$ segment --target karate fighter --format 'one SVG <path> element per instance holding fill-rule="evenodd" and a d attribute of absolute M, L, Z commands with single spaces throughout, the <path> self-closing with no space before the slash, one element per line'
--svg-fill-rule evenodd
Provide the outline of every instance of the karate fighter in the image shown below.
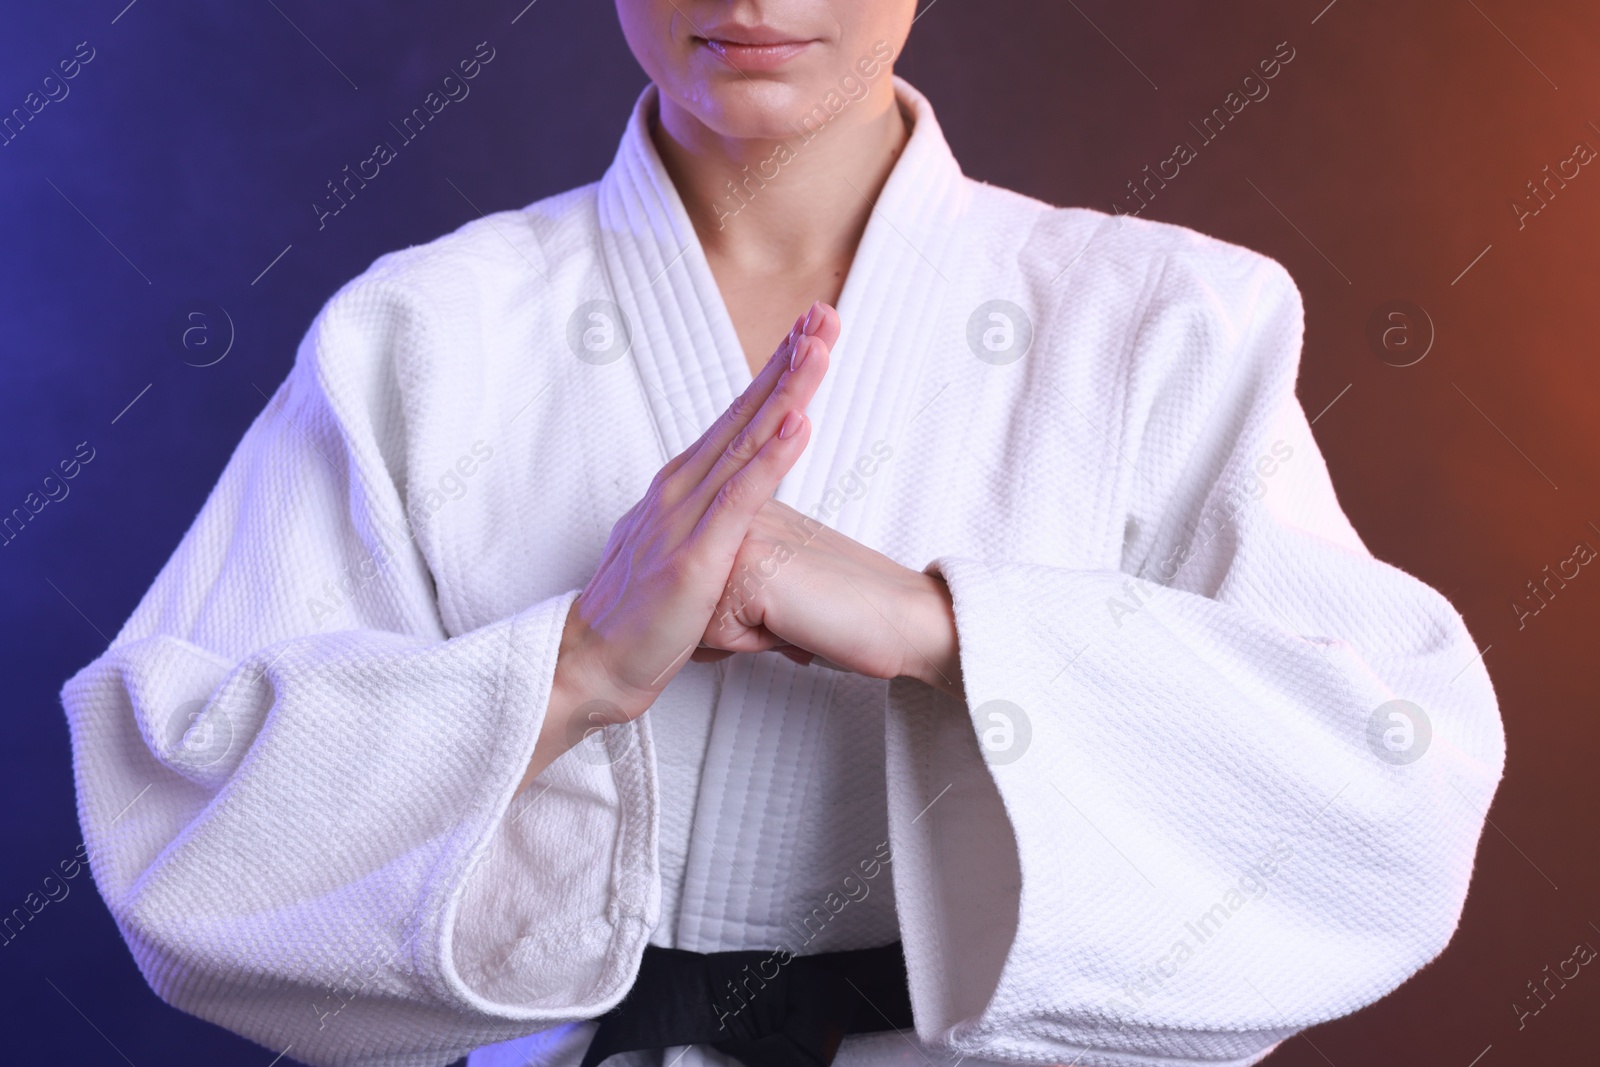
<path fill-rule="evenodd" d="M 381 258 L 329 300 L 180 545 L 109 648 L 64 686 L 82 824 L 95 881 L 144 975 L 165 1001 L 311 1065 L 626 1067 L 1048 1063 L 1114 1066 L 1256 1064 L 1289 1035 L 1374 1002 L 1439 954 L 1455 930 L 1505 750 L 1490 678 L 1458 613 L 1432 588 L 1372 556 L 1344 516 L 1295 391 L 1303 306 L 1288 273 L 1265 256 L 1171 225 L 1049 205 L 963 177 L 927 99 L 892 71 L 916 14 L 911 0 L 617 0 L 624 35 L 650 79 L 601 180 Z"/>

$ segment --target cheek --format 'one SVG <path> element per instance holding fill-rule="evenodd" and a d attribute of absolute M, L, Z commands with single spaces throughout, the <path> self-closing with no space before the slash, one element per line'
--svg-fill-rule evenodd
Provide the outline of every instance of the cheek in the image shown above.
<path fill-rule="evenodd" d="M 864 3 L 857 0 L 827 0 L 828 15 L 843 29 L 844 57 L 852 66 L 862 57 L 871 56 L 880 59 L 897 57 L 906 40 L 919 5 L 913 0 L 872 0 Z"/>
<path fill-rule="evenodd" d="M 616 8 L 621 28 L 630 50 L 647 75 L 659 84 L 675 84 L 681 80 L 684 46 L 682 40 L 673 38 L 674 18 L 678 14 L 671 5 L 660 0 L 616 0 Z M 677 23 L 684 20 L 678 15 Z"/>

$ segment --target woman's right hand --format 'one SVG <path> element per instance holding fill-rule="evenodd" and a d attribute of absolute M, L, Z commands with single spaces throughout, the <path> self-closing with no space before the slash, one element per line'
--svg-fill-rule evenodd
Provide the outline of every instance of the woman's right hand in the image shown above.
<path fill-rule="evenodd" d="M 698 440 L 660 469 L 645 494 L 613 527 L 597 570 L 573 604 L 563 632 L 546 720 L 520 789 L 594 727 L 633 719 L 644 712 L 696 649 L 721 598 L 743 539 L 758 511 L 802 453 L 810 436 L 804 412 L 827 370 L 829 353 L 841 330 L 836 310 L 819 300 L 800 318 L 751 384 Z"/>

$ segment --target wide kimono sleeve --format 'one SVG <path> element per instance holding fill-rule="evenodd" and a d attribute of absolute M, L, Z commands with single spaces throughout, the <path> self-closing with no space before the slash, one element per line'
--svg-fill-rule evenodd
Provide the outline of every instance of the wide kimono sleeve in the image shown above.
<path fill-rule="evenodd" d="M 1121 424 L 1109 429 L 1108 463 L 1122 465 L 1128 485 L 1120 566 L 1084 570 L 968 554 L 933 561 L 952 591 L 967 705 L 906 679 L 890 684 L 890 796 L 897 897 L 919 1036 L 973 1058 L 1099 1065 L 1254 1064 L 1288 1035 L 1374 1002 L 1438 955 L 1452 936 L 1463 906 L 1480 833 L 1504 764 L 1504 736 L 1489 676 L 1458 612 L 1433 588 L 1370 554 L 1345 518 L 1294 390 L 1303 328 L 1299 291 L 1277 263 L 1230 246 L 1178 254 L 1158 270 L 1128 350 Z M 1033 456 L 1044 484 L 1067 463 Z"/>
<path fill-rule="evenodd" d="M 427 303 L 391 281 L 356 281 L 328 303 L 303 341 L 293 370 L 248 430 L 191 528 L 108 650 L 64 685 L 80 816 L 95 882 L 146 979 L 166 1002 L 310 1064 L 442 1065 L 472 1048 L 604 1011 L 626 991 L 654 916 L 654 828 L 637 784 L 650 781 L 648 737 L 608 767 L 560 761 L 512 803 L 543 722 L 565 617 L 577 590 L 561 592 L 469 633 L 446 634 L 416 524 L 426 517 L 408 503 L 405 436 L 415 413 L 403 380 L 448 345 Z"/>

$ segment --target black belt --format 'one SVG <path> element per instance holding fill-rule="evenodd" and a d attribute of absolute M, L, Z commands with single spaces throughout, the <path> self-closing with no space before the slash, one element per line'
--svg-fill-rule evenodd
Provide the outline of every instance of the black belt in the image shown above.
<path fill-rule="evenodd" d="M 621 1052 L 706 1044 L 752 1067 L 829 1067 L 845 1034 L 909 1029 L 913 1021 L 901 942 L 877 948 L 799 956 L 766 951 L 695 952 L 646 946 L 635 985 L 615 1008 L 598 1018 L 599 1026 L 580 1067 L 595 1067 L 608 1057 Z"/>

